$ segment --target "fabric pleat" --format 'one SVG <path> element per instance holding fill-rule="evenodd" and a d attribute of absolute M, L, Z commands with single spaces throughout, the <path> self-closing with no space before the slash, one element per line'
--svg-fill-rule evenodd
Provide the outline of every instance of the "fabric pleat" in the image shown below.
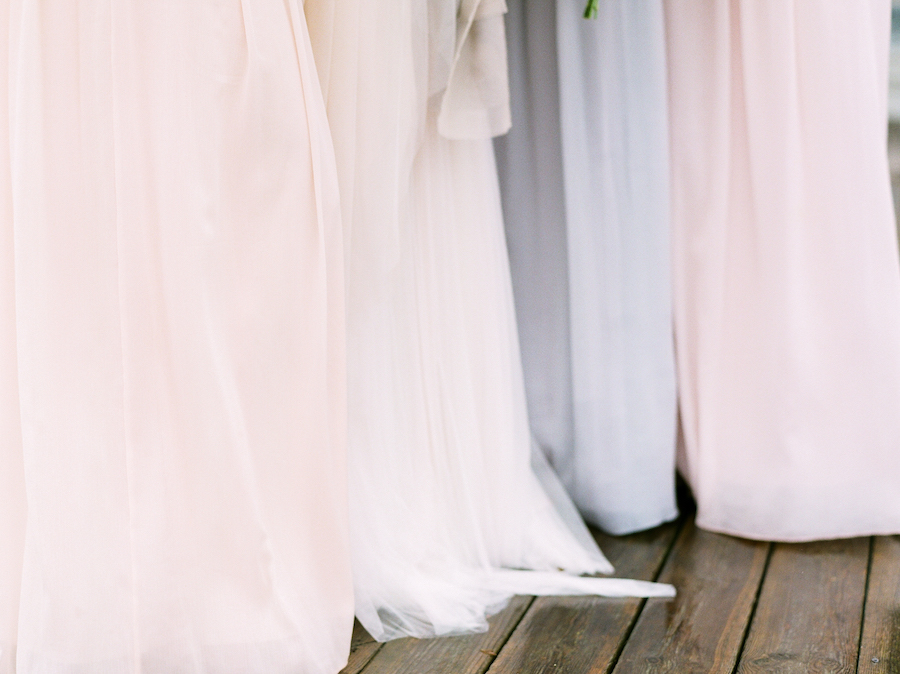
<path fill-rule="evenodd" d="M 218 2 L 11 0 L 0 15 L 0 415 L 0 673 L 51 674 L 293 673 L 334 674 L 346 661 L 353 622 L 347 527 L 345 440 L 344 301 L 340 220 L 335 165 L 302 11 L 294 0 L 222 0 Z"/>
<path fill-rule="evenodd" d="M 803 0 L 666 0 L 672 160 L 675 321 L 684 450 L 679 462 L 697 497 L 699 526 L 752 538 L 800 540 L 900 533 L 900 283 L 900 267 L 886 153 L 886 98 L 890 0 L 832 3 Z"/>

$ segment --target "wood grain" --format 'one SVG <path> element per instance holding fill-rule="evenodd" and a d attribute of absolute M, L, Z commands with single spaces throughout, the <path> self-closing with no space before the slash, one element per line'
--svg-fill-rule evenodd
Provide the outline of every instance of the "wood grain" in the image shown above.
<path fill-rule="evenodd" d="M 864 613 L 864 624 L 860 649 L 858 670 L 860 674 L 900 674 L 900 536 L 874 538 L 868 589 Z"/>
<path fill-rule="evenodd" d="M 643 602 L 637 599 L 607 599 L 595 597 L 541 597 L 535 601 L 490 669 L 489 674 L 535 674 L 539 672 L 582 674 L 608 671 Z M 678 525 L 670 524 L 642 534 L 619 538 L 597 535 L 598 541 L 620 576 L 648 580 L 652 580 L 658 573 L 678 531 Z"/>
<path fill-rule="evenodd" d="M 674 600 L 648 600 L 615 668 L 615 674 L 631 674 L 636 672 L 685 674 L 693 672 L 732 672 L 737 659 L 766 565 L 770 544 L 743 540 L 699 530 L 691 520 L 685 527 L 659 579 L 674 584 L 679 594 Z"/>
<path fill-rule="evenodd" d="M 484 674 L 531 603 L 532 597 L 515 597 L 506 609 L 490 619 L 488 633 L 431 639 L 400 639 L 386 643 L 364 669 L 364 674 Z"/>
<path fill-rule="evenodd" d="M 739 667 L 738 674 L 753 674 L 762 672 L 795 673 L 850 673 L 856 670 L 869 552 L 869 538 L 799 544 L 779 544 L 775 546 Z"/>
<path fill-rule="evenodd" d="M 374 640 L 358 621 L 355 620 L 351 642 L 351 649 L 347 666 L 339 674 L 359 674 L 363 669 L 380 649 L 382 645 Z"/>

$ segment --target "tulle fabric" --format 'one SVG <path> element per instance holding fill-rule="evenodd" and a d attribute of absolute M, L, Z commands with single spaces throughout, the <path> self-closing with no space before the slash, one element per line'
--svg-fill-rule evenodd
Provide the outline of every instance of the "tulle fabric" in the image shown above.
<path fill-rule="evenodd" d="M 598 18 L 586 21 L 578 2 L 534 3 L 515 0 L 509 15 L 514 128 L 497 142 L 502 189 L 533 431 L 587 520 L 613 533 L 621 534 L 655 526 L 676 516 L 674 492 L 676 405 L 672 327 L 665 43 L 661 0 L 607 0 L 599 4 Z"/>
<path fill-rule="evenodd" d="M 900 533 L 900 269 L 886 155 L 887 73 L 890 15 L 889 0 L 831 3 L 802 0 L 666 0 L 672 141 L 675 308 L 681 416 L 685 444 L 680 463 L 697 497 L 699 526 L 753 538 L 797 540 Z"/>
<path fill-rule="evenodd" d="M 491 135 L 507 124 L 501 106 L 507 93 L 495 88 L 506 66 L 501 3 L 456 3 L 439 0 L 399 0 L 377 4 L 356 0 L 308 0 L 305 5 L 335 141 L 350 250 L 348 268 L 348 350 L 350 435 L 351 535 L 357 617 L 375 638 L 442 635 L 486 629 L 486 617 L 514 594 L 671 594 L 671 587 L 625 580 L 581 578 L 571 574 L 612 571 L 558 486 L 553 493 L 563 508 L 556 507 L 531 468 L 531 449 Z M 478 138 L 451 140 L 438 132 L 441 127 L 449 135 L 482 135 Z"/>
<path fill-rule="evenodd" d="M 346 661 L 352 624 L 352 594 L 347 533 L 342 251 L 336 176 L 326 119 L 302 12 L 294 0 L 150 1 L 10 0 L 0 14 L 0 415 L 0 671 L 4 674 L 335 673 Z"/>

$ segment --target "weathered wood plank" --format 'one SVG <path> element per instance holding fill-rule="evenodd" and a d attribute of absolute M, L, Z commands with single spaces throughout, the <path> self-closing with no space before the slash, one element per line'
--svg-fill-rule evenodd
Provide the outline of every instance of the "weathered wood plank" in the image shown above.
<path fill-rule="evenodd" d="M 488 674 L 527 674 L 544 672 L 580 674 L 590 672 L 607 672 L 643 601 L 636 599 L 608 599 L 593 597 L 541 597 L 536 600 L 490 669 Z M 678 531 L 678 525 L 670 524 L 648 532 L 621 538 L 598 535 L 598 541 L 620 576 L 648 580 L 653 579 L 658 573 Z"/>
<path fill-rule="evenodd" d="M 765 568 L 770 544 L 743 540 L 699 530 L 691 520 L 680 535 L 659 580 L 674 584 L 679 594 L 674 600 L 649 599 L 616 665 L 615 674 L 631 674 L 636 672 L 686 674 L 692 672 L 731 672 L 737 659 Z"/>
<path fill-rule="evenodd" d="M 874 538 L 868 589 L 863 619 L 864 623 L 859 658 L 859 674 L 900 674 L 900 536 Z"/>
<path fill-rule="evenodd" d="M 347 666 L 339 674 L 359 674 L 383 645 L 374 640 L 358 621 L 355 620 L 351 642 L 351 649 Z"/>
<path fill-rule="evenodd" d="M 775 546 L 738 669 L 739 674 L 753 674 L 762 672 L 795 673 L 850 673 L 856 671 L 869 551 L 869 538 L 799 544 L 779 544 Z"/>
<path fill-rule="evenodd" d="M 386 643 L 364 669 L 364 674 L 484 674 L 531 603 L 532 597 L 514 597 L 507 608 L 491 618 L 489 631 L 482 634 L 419 640 L 415 639 L 400 639 Z"/>

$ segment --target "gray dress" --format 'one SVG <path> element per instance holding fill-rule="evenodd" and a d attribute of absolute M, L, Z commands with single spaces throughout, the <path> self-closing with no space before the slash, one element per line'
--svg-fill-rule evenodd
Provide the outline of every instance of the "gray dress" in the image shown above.
<path fill-rule="evenodd" d="M 496 143 L 532 431 L 586 519 L 612 533 L 626 533 L 654 526 L 677 516 L 674 495 L 676 404 L 671 302 L 665 49 L 661 0 L 603 0 L 597 20 L 582 19 L 583 5 L 577 0 L 537 3 L 511 0 L 507 20 L 514 129 Z"/>

